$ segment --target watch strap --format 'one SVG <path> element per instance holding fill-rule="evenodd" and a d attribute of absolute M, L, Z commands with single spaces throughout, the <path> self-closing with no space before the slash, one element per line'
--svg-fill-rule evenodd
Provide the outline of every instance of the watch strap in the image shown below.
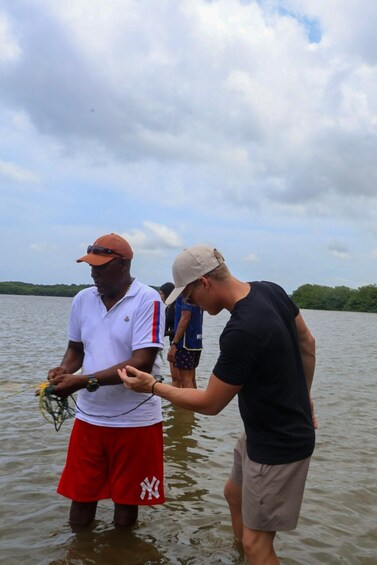
<path fill-rule="evenodd" d="M 87 391 L 92 392 L 96 391 L 99 387 L 99 382 L 97 378 L 93 375 L 89 375 L 88 378 L 86 386 Z"/>

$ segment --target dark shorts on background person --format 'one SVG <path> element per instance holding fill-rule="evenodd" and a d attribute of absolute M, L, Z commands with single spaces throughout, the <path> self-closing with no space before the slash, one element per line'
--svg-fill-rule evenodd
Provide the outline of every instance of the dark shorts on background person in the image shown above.
<path fill-rule="evenodd" d="M 77 502 L 90 502 L 111 498 L 114 503 L 132 505 L 152 505 L 165 503 L 163 479 L 163 442 L 162 423 L 141 427 L 119 428 L 92 425 L 76 418 L 73 427 L 68 449 L 66 464 L 57 489 L 58 493 Z"/>
<path fill-rule="evenodd" d="M 242 486 L 242 512 L 243 524 L 250 529 L 268 531 L 284 531 L 296 529 L 301 507 L 310 460 L 310 457 L 296 462 L 279 465 L 269 465 L 257 463 L 248 458 L 246 444 L 246 436 L 244 432 L 239 439 L 234 451 L 234 462 L 230 478 L 235 483 Z"/>
<path fill-rule="evenodd" d="M 178 367 L 176 368 L 186 370 L 194 369 L 198 366 L 201 354 L 201 351 L 193 351 L 184 348 L 176 350 L 174 361 L 174 367 Z"/>

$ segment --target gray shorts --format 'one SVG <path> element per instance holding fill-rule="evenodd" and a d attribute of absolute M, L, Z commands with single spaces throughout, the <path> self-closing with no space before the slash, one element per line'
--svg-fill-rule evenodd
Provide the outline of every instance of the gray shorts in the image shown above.
<path fill-rule="evenodd" d="M 248 458 L 246 447 L 246 437 L 243 432 L 237 443 L 234 452 L 234 461 L 230 479 L 235 483 L 242 486 L 242 512 L 243 524 L 250 529 L 268 531 L 285 531 L 295 529 L 297 525 L 310 461 L 310 457 L 296 462 L 280 465 L 269 465 L 256 463 Z"/>

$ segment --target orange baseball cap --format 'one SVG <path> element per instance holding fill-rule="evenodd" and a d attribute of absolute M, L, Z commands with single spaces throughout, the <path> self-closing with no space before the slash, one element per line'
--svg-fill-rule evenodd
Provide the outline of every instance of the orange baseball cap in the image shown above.
<path fill-rule="evenodd" d="M 85 262 L 93 266 L 98 266 L 106 264 L 115 258 L 133 259 L 133 252 L 129 243 L 123 238 L 117 234 L 111 233 L 100 237 L 91 245 L 88 246 L 87 250 L 87 254 L 77 260 L 77 262 Z"/>

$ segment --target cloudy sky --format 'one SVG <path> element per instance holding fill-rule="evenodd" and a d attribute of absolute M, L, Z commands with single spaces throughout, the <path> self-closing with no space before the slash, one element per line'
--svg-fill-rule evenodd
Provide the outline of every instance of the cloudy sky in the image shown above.
<path fill-rule="evenodd" d="M 276 281 L 290 291 L 306 283 L 356 287 L 377 283 L 377 44 L 376 39 L 377 3 L 369 0 L 179 0 L 0 0 L 0 215 L 1 245 L 0 279 L 40 283 L 87 283 L 91 280 L 88 266 L 74 262 L 99 235 L 115 231 L 127 238 L 135 250 L 133 273 L 146 283 L 157 285 L 171 279 L 171 262 L 184 247 L 204 242 L 220 249 L 234 274 L 244 280 L 263 279 Z"/>

